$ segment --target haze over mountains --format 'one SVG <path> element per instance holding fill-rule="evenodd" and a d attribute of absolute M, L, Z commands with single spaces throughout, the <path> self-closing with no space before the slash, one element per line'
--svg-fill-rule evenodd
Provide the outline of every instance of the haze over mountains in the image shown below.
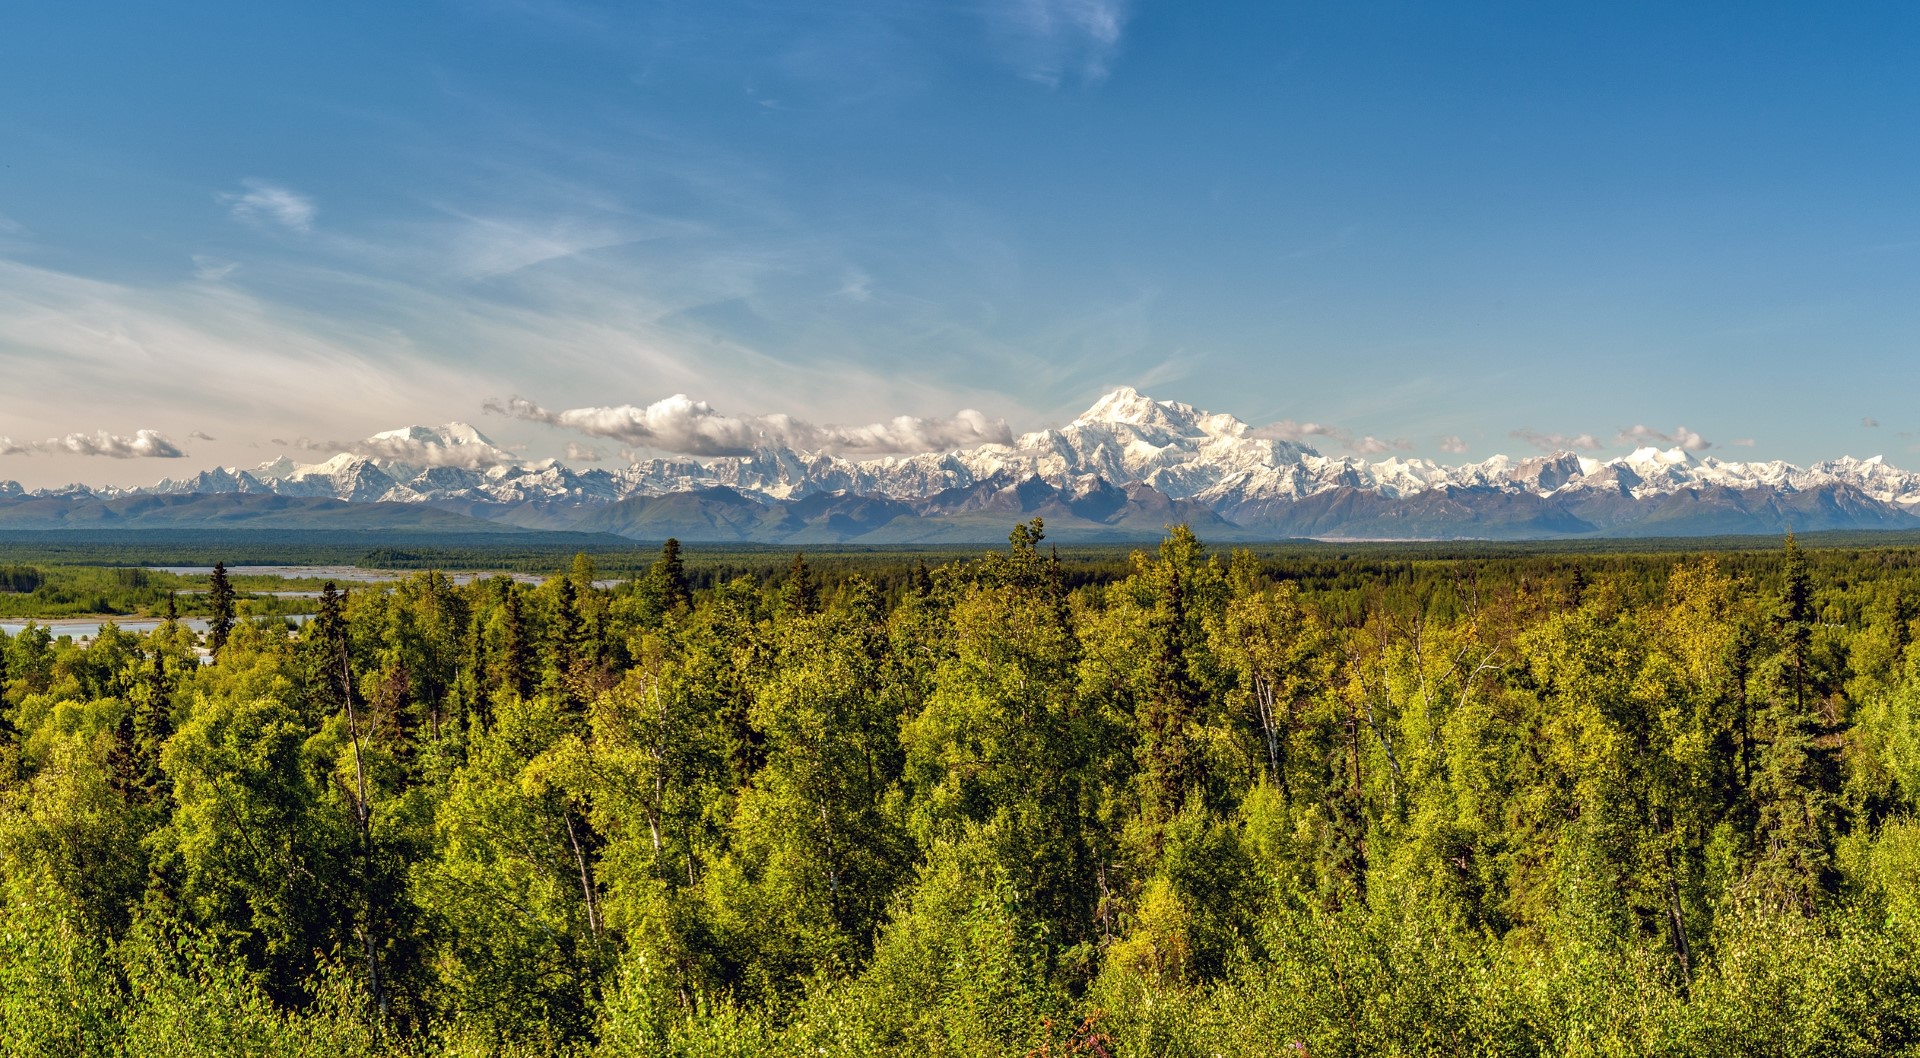
<path fill-rule="evenodd" d="M 616 470 L 570 468 L 556 460 L 519 462 L 467 423 L 389 430 L 321 463 L 302 465 L 283 458 L 246 471 L 226 466 L 136 489 L 65 488 L 31 491 L 0 481 L 0 529 L 187 527 L 372 528 L 455 531 L 579 530 L 658 540 L 881 544 L 996 541 L 1014 521 L 1043 516 L 1051 536 L 1085 540 L 1147 539 L 1182 521 L 1208 539 L 1502 539 L 1774 533 L 1797 530 L 1920 528 L 1920 476 L 1873 459 L 1842 458 L 1802 468 L 1782 462 L 1733 462 L 1648 447 L 1609 461 L 1568 453 L 1449 466 L 1421 459 L 1330 458 L 1297 441 L 1268 437 L 1238 419 L 1120 389 L 1107 394 L 1071 423 L 998 444 L 920 455 L 855 460 L 769 445 L 735 457 L 645 459 Z"/>

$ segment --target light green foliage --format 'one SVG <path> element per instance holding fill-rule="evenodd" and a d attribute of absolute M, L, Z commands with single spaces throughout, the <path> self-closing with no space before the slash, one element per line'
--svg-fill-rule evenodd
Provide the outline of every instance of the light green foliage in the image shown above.
<path fill-rule="evenodd" d="M 415 886 L 437 927 L 434 971 L 450 1013 L 504 1035 L 514 1035 L 518 1026 L 552 1026 L 575 1033 L 584 1025 L 595 979 L 610 962 L 611 949 L 586 894 L 593 882 L 582 879 L 582 815 L 567 791 L 548 776 L 546 754 L 566 737 L 564 715 L 550 698 L 527 701 L 504 694 L 493 707 L 494 727 L 474 737 L 469 760 L 452 776 L 437 815 L 438 855 L 415 866 Z"/>
<path fill-rule="evenodd" d="M 142 636 L 109 628 L 87 649 L 31 628 L 0 643 L 0 1055 L 916 1056 L 1894 1054 L 1920 1049 L 1920 602 L 1920 561 L 1892 549 L 1430 559 L 1372 552 L 1216 559 L 1184 527 L 1126 561 L 1056 556 L 1038 520 L 1014 528 L 1008 549 L 975 558 L 684 555 L 585 555 L 537 588 L 498 578 L 460 587 L 437 573 L 327 597 L 299 632 L 238 619 L 209 665 L 179 624 Z M 58 572 L 31 587 L 156 590 L 110 574 Z M 594 586 L 600 565 L 645 573 L 612 589 Z"/>

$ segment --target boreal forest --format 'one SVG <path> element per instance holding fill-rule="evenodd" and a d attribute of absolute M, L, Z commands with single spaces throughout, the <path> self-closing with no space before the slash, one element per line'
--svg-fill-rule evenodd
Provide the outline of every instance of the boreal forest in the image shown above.
<path fill-rule="evenodd" d="M 587 558 L 536 586 L 497 577 L 458 587 L 438 573 L 323 596 L 311 621 L 231 620 L 217 585 L 205 637 L 172 622 L 147 635 L 107 630 L 85 649 L 33 627 L 0 642 L 0 1051 L 10 1055 L 1041 1056 L 1896 1054 L 1920 1047 L 1920 551 L 1773 546 L 1745 552 L 1293 563 L 1211 551 L 1183 528 L 1106 576 L 1071 576 L 1037 522 L 1015 528 L 1008 548 L 930 568 L 905 559 L 872 575 L 808 567 L 698 582 L 672 542 L 643 576 L 607 589 Z"/>

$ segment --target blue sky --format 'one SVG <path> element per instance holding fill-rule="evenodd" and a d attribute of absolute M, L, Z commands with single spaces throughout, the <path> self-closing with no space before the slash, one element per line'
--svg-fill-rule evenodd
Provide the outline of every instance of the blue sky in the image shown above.
<path fill-rule="evenodd" d="M 411 422 L 470 421 L 528 456 L 558 455 L 577 434 L 482 412 L 486 399 L 522 396 L 554 409 L 650 403 L 680 392 L 729 412 L 852 424 L 977 409 L 1018 431 L 1058 423 L 1117 383 L 1248 419 L 1325 423 L 1314 443 L 1330 454 L 1371 435 L 1388 451 L 1458 461 L 1578 441 L 1606 454 L 1664 434 L 1723 458 L 1817 459 L 1878 453 L 1912 465 L 1920 350 L 1920 7 L 1887 4 L 1179 4 L 1141 0 L 741 3 L 15 3 L 0 11 L 0 438 L 0 479 L 145 482 L 189 464 L 254 463 Z"/>

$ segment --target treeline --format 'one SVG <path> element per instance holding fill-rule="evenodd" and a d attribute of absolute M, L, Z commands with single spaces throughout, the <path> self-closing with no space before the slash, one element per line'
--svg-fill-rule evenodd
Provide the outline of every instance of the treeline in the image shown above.
<path fill-rule="evenodd" d="M 344 1054 L 859 1055 L 1884 1054 L 1920 1045 L 1920 657 L 1915 565 L 1899 553 L 1782 550 L 1754 555 L 1278 563 L 1210 553 L 1183 528 L 1113 578 L 1073 578 L 1033 522 L 1015 529 L 1008 549 L 963 562 L 899 564 L 883 589 L 857 572 L 830 579 L 798 557 L 776 575 L 697 586 L 672 542 L 643 578 L 608 592 L 587 558 L 535 589 L 502 577 L 459 588 L 431 571 L 386 588 L 327 593 L 304 628 L 240 622 L 205 666 L 179 624 L 139 637 L 108 630 L 85 651 L 34 630 L 0 643 L 0 871 L 0 1053 L 44 1055 Z"/>
<path fill-rule="evenodd" d="M 51 566 L 14 565 L 0 567 L 0 618 L 35 619 L 105 616 L 158 618 L 170 613 L 183 617 L 210 617 L 206 578 L 191 579 L 169 573 L 133 567 Z M 310 610 L 307 600 L 262 595 L 240 598 L 237 609 L 245 616 L 294 616 Z M 269 592 L 301 584 L 257 575 L 237 579 L 246 586 L 240 590 Z"/>

